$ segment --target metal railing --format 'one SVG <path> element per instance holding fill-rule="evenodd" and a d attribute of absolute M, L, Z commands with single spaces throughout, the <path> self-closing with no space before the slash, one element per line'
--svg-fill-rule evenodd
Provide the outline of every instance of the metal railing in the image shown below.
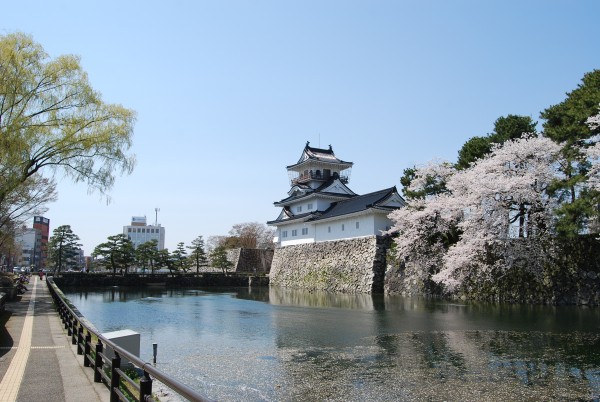
<path fill-rule="evenodd" d="M 142 360 L 103 336 L 96 330 L 81 320 L 79 315 L 74 312 L 60 293 L 52 278 L 47 277 L 47 285 L 68 335 L 71 339 L 72 345 L 77 345 L 77 355 L 83 355 L 83 366 L 94 369 L 94 381 L 104 383 L 109 389 L 111 402 L 131 400 L 149 402 L 154 400 L 152 396 L 152 389 L 153 377 L 181 396 L 191 401 L 207 402 L 211 400 L 182 383 L 157 369 L 150 363 Z M 121 368 L 121 358 L 125 358 L 138 368 L 144 372 L 138 384 Z M 114 353 L 114 357 L 110 357 L 105 354 L 107 345 Z M 96 345 L 92 341 L 92 335 L 97 339 Z"/>

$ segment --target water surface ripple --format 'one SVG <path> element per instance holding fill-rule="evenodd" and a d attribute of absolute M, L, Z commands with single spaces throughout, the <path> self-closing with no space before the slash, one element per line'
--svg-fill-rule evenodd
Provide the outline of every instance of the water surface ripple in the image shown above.
<path fill-rule="evenodd" d="M 473 401 L 490 400 L 600 400 L 600 311 L 588 308 L 447 303 L 436 301 L 384 296 L 324 294 L 274 288 L 211 290 L 148 290 L 112 288 L 100 290 L 66 290 L 65 294 L 102 333 L 129 328 L 141 334 L 141 359 L 152 361 L 152 343 L 158 343 L 157 367 L 207 396 L 220 401 L 412 401 L 435 400 Z"/>

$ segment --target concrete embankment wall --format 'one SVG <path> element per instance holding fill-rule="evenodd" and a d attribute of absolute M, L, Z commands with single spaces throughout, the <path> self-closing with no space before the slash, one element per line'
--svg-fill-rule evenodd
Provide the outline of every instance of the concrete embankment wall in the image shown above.
<path fill-rule="evenodd" d="M 390 238 L 371 235 L 370 237 L 288 246 L 276 249 L 273 258 L 270 274 L 270 281 L 271 285 L 300 289 L 360 293 L 383 293 L 386 264 L 386 251 L 390 243 Z"/>

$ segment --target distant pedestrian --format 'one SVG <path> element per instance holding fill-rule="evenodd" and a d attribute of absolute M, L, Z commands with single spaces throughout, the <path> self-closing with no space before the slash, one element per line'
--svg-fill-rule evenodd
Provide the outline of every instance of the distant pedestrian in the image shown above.
<path fill-rule="evenodd" d="M 44 280 L 44 274 L 43 270 L 40 270 L 39 272 L 39 276 L 40 280 Z"/>

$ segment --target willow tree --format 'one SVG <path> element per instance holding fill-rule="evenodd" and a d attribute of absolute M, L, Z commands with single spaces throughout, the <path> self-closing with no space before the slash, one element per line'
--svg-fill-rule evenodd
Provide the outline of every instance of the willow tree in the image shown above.
<path fill-rule="evenodd" d="M 27 220 L 34 215 L 42 215 L 47 209 L 46 204 L 56 200 L 55 182 L 40 175 L 34 175 L 27 180 L 23 185 L 19 186 L 7 194 L 4 203 L 0 204 L 0 255 L 2 255 L 5 243 L 9 245 L 14 239 L 16 232 L 15 230 L 25 225 Z"/>
<path fill-rule="evenodd" d="M 127 154 L 131 146 L 135 117 L 134 112 L 120 105 L 103 103 L 99 92 L 92 88 L 77 56 L 66 55 L 50 58 L 43 48 L 29 36 L 21 33 L 0 36 L 0 207 L 4 207 L 13 194 L 39 174 L 47 173 L 60 174 L 76 182 L 85 182 L 90 191 L 97 191 L 105 195 L 113 185 L 116 175 L 131 173 L 135 163 L 134 154 Z"/>

